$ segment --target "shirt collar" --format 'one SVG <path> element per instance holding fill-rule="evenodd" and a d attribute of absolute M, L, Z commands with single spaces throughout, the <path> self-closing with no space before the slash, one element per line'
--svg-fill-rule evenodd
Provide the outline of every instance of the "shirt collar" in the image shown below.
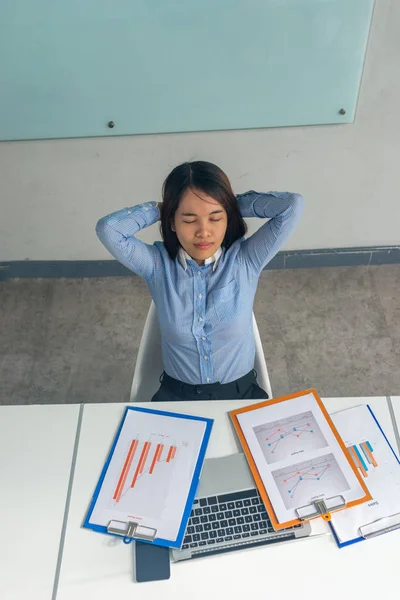
<path fill-rule="evenodd" d="M 219 260 L 223 252 L 220 246 L 213 255 L 205 260 L 205 265 L 209 264 L 214 263 L 213 268 L 214 272 L 216 268 Z M 179 260 L 185 271 L 187 270 L 187 260 L 193 260 L 181 246 L 179 249 L 178 256 Z"/>

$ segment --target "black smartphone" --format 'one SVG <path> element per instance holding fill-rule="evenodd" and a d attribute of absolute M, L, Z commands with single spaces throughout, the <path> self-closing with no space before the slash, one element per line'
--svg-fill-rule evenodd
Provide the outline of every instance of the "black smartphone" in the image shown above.
<path fill-rule="evenodd" d="M 134 564 L 134 578 L 136 582 L 140 582 L 166 580 L 170 578 L 170 559 L 169 548 L 142 542 L 135 541 L 133 544 Z"/>

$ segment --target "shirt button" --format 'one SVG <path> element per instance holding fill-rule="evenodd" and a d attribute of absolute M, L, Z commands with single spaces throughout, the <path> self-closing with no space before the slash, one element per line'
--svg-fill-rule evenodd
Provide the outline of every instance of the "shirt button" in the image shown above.
<path fill-rule="evenodd" d="M 204 360 L 208 360 L 208 356 L 206 354 L 204 357 Z"/>
<path fill-rule="evenodd" d="M 204 341 L 206 340 L 206 337 L 204 337 L 200 338 Z"/>
<path fill-rule="evenodd" d="M 208 377 L 206 378 L 207 382 L 210 382 L 210 378 Z"/>
<path fill-rule="evenodd" d="M 198 321 L 201 322 L 203 321 L 203 318 L 201 317 L 199 317 Z"/>
<path fill-rule="evenodd" d="M 197 273 L 199 277 L 201 275 L 201 271 L 199 271 Z"/>
<path fill-rule="evenodd" d="M 198 298 L 199 296 L 199 299 L 202 299 L 203 295 L 201 294 L 199 294 Z"/>

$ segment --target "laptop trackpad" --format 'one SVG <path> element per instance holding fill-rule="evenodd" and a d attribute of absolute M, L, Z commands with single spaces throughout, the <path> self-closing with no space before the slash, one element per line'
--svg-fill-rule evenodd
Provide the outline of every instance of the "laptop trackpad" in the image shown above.
<path fill-rule="evenodd" d="M 204 463 L 199 485 L 196 495 L 198 498 L 224 494 L 243 490 L 256 488 L 254 480 L 252 476 L 246 459 L 244 453 L 240 453 L 218 458 L 206 459 Z"/>

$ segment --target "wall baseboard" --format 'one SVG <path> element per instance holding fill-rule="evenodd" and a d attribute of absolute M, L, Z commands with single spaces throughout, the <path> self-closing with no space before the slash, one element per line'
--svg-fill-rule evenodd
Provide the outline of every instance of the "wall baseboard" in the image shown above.
<path fill-rule="evenodd" d="M 400 264 L 400 246 L 388 246 L 386 247 L 334 248 L 314 250 L 284 251 L 278 253 L 267 266 L 267 270 L 331 267 L 346 266 Z M 18 278 L 79 278 L 125 276 L 133 276 L 134 274 L 115 260 L 95 261 L 84 260 L 80 261 L 44 261 L 24 260 L 21 261 L 0 262 L 0 281 Z"/>

